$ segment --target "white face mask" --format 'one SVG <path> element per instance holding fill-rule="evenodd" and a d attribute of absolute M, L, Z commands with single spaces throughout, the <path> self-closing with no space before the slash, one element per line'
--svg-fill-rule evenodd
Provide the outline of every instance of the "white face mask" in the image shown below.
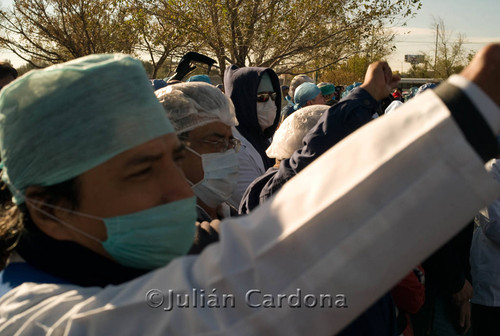
<path fill-rule="evenodd" d="M 262 130 L 264 130 L 269 127 L 273 125 L 276 115 L 277 110 L 276 103 L 271 99 L 269 99 L 265 102 L 257 102 L 257 116 L 259 124 Z"/>
<path fill-rule="evenodd" d="M 239 171 L 239 164 L 236 152 L 233 148 L 221 153 L 200 154 L 188 147 L 185 148 L 198 156 L 202 158 L 202 165 L 204 173 L 204 178 L 196 184 L 192 184 L 193 191 L 197 197 L 209 207 L 214 208 L 226 201 L 231 197 L 233 192 L 236 188 Z"/>

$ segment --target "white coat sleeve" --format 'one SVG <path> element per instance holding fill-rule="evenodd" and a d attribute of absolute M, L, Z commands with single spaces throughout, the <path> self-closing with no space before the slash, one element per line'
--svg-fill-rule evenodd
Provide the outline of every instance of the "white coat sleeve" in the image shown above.
<path fill-rule="evenodd" d="M 71 286 L 24 284 L 5 295 L 0 301 L 1 334 L 25 335 L 30 331 L 58 335 L 332 335 L 339 331 L 387 291 L 413 267 L 461 229 L 479 209 L 499 196 L 480 158 L 465 139 L 443 103 L 434 92 L 427 92 L 407 103 L 396 113 L 371 122 L 335 146 L 287 183 L 275 197 L 248 216 L 228 220 L 221 223 L 221 241 L 206 248 L 200 256 L 189 256 L 176 259 L 167 266 L 127 283 L 102 289 Z M 281 308 L 251 308 L 244 296 L 252 289 L 260 290 L 261 295 L 252 295 L 250 304 L 256 305 L 265 293 L 272 296 L 296 294 L 316 296 L 341 294 L 345 296 L 347 308 L 329 308 L 325 306 L 291 308 L 285 299 Z M 205 294 L 234 295 L 234 305 L 219 308 L 199 307 L 165 309 L 168 305 L 168 296 L 155 295 L 151 298 L 159 307 L 153 308 L 146 304 L 145 296 L 151 289 L 178 294 L 204 290 Z"/>
<path fill-rule="evenodd" d="M 256 179 L 265 173 L 266 170 L 260 155 L 250 142 L 239 133 L 235 127 L 232 128 L 233 136 L 241 140 L 241 149 L 237 154 L 239 165 L 239 174 L 236 187 L 229 201 L 230 204 L 237 209 L 239 208 L 240 202 L 248 186 Z"/>

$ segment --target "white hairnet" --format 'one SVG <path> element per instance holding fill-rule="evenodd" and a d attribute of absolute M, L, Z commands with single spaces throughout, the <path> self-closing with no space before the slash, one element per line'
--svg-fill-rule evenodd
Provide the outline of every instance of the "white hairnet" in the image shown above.
<path fill-rule="evenodd" d="M 178 134 L 186 132 L 213 122 L 221 122 L 232 127 L 238 124 L 232 102 L 216 87 L 206 83 L 200 82 L 189 82 L 168 86 L 154 92 L 164 108 L 169 119 L 172 123 L 175 130 Z"/>
<path fill-rule="evenodd" d="M 30 72 L 4 88 L 0 93 L 0 151 L 4 166 L 2 179 L 7 183 L 17 204 L 23 203 L 25 189 L 31 185 L 50 186 L 75 177 L 127 150 L 165 134 L 173 132 L 173 128 L 156 98 L 141 62 L 129 56 L 120 54 L 104 54 L 84 57 L 62 64 Z"/>
<path fill-rule="evenodd" d="M 290 158 L 294 151 L 302 147 L 302 141 L 305 135 L 315 126 L 319 119 L 331 106 L 325 105 L 312 105 L 303 108 L 295 112 L 285 119 L 274 135 L 271 144 L 266 151 L 267 156 L 271 158 L 275 158 L 279 160 Z"/>

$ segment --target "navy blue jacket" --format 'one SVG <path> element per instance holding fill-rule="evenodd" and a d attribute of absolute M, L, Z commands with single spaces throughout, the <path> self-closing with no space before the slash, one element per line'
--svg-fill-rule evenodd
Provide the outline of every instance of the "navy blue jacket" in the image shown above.
<path fill-rule="evenodd" d="M 372 120 L 372 115 L 378 112 L 379 104 L 367 91 L 361 88 L 356 88 L 350 94 L 328 110 L 320 119 L 316 125 L 304 138 L 304 147 L 294 153 L 290 159 L 282 160 L 279 169 L 271 168 L 262 176 L 254 181 L 246 191 L 240 204 L 240 213 L 248 213 L 260 204 L 264 202 L 280 189 L 283 185 L 318 157 L 351 133 Z M 343 330 L 339 335 L 345 336 L 350 335 L 396 335 L 395 305 L 390 294 L 386 294 Z"/>

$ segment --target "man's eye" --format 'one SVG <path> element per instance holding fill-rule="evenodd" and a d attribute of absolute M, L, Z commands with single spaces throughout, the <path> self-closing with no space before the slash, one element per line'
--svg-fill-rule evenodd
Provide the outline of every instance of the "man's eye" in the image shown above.
<path fill-rule="evenodd" d="M 130 177 L 129 178 L 141 177 L 146 175 L 153 171 L 151 166 L 149 167 L 148 167 L 132 174 L 128 176 Z"/>

